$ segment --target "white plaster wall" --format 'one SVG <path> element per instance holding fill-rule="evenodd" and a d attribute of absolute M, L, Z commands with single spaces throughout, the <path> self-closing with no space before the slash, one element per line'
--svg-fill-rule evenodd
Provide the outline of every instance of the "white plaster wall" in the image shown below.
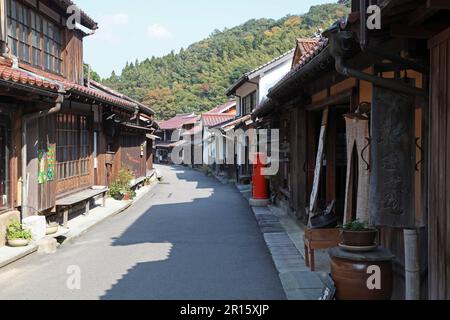
<path fill-rule="evenodd" d="M 289 59 L 282 64 L 271 70 L 265 73 L 261 78 L 259 85 L 259 91 L 258 104 L 262 102 L 262 100 L 266 98 L 268 93 L 270 89 L 284 77 L 291 69 L 292 61 Z"/>

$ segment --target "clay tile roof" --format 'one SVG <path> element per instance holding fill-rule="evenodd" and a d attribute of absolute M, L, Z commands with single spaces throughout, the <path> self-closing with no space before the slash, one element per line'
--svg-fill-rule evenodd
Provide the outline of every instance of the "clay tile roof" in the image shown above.
<path fill-rule="evenodd" d="M 198 120 L 198 116 L 197 116 L 193 114 L 185 114 L 183 115 L 178 115 L 173 118 L 166 121 L 164 121 L 160 123 L 159 124 L 161 130 L 173 130 L 180 129 L 185 125 L 191 124 L 195 124 Z"/>
<path fill-rule="evenodd" d="M 80 8 L 81 18 L 81 24 L 86 27 L 91 29 L 92 30 L 98 29 L 98 23 L 93 20 L 89 15 L 82 10 Z M 51 2 L 53 2 L 64 10 L 67 10 L 68 6 L 77 5 L 71 0 L 54 0 Z"/>
<path fill-rule="evenodd" d="M 41 89 L 52 91 L 58 91 L 59 87 L 57 82 L 45 79 L 37 75 L 32 74 L 19 69 L 16 69 L 6 65 L 0 65 L 0 79 L 8 82 L 20 84 L 33 87 L 37 87 Z"/>
<path fill-rule="evenodd" d="M 61 86 L 66 91 L 85 95 L 104 102 L 122 107 L 133 108 L 133 109 L 137 107 L 136 103 L 120 98 L 105 92 L 70 82 L 63 78 L 58 76 L 48 74 L 42 75 L 20 69 L 14 68 L 3 62 L 0 66 L 0 79 L 14 84 L 15 83 L 31 87 L 36 87 L 40 89 L 57 92 Z"/>
<path fill-rule="evenodd" d="M 186 136 L 195 135 L 201 132 L 202 132 L 203 128 L 201 125 L 199 125 L 195 126 L 195 127 L 191 129 L 186 131 L 183 135 Z"/>
<path fill-rule="evenodd" d="M 270 90 L 271 92 L 280 87 L 287 81 L 295 74 L 304 67 L 318 55 L 328 47 L 329 41 L 327 38 L 324 37 L 317 39 L 317 43 L 313 46 L 311 46 L 310 50 L 304 53 L 298 62 L 295 66 L 293 66 L 292 70 L 287 74 Z"/>
<path fill-rule="evenodd" d="M 232 99 L 234 100 L 230 100 L 224 104 L 219 106 L 208 112 L 205 114 L 221 114 L 226 112 L 232 108 L 236 106 L 236 100 Z"/>
<path fill-rule="evenodd" d="M 298 51 L 299 49 L 302 56 L 306 54 L 312 50 L 314 50 L 320 40 L 320 39 L 315 38 L 313 39 L 306 39 L 299 38 L 297 41 Z"/>
<path fill-rule="evenodd" d="M 321 39 L 317 39 L 317 41 L 314 45 L 310 47 L 308 51 L 307 51 L 303 54 L 299 64 L 294 67 L 294 70 L 297 70 L 303 67 L 327 47 L 330 41 L 326 38 L 319 38 Z"/>
<path fill-rule="evenodd" d="M 137 104 L 112 95 L 105 92 L 77 84 L 68 82 L 65 82 L 64 84 L 66 91 L 72 91 L 78 93 L 87 95 L 87 96 L 96 98 L 105 102 L 106 103 L 110 103 L 118 106 L 122 106 L 130 108 L 136 108 Z"/>
<path fill-rule="evenodd" d="M 212 127 L 231 121 L 235 119 L 235 115 L 219 114 L 205 114 L 202 116 L 203 124 L 204 126 L 208 127 Z"/>

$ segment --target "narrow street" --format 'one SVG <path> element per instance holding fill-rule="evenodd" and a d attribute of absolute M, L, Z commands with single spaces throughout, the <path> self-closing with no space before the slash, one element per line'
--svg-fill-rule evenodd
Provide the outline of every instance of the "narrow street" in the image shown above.
<path fill-rule="evenodd" d="M 164 175 L 164 180 L 126 211 L 104 222 L 71 244 L 64 245 L 55 255 L 47 256 L 33 255 L 5 268 L 0 271 L 0 299 L 194 299 L 228 299 L 232 300 L 261 299 L 285 299 L 282 287 L 268 250 L 265 245 L 257 224 L 246 202 L 235 188 L 221 183 L 198 172 L 179 167 L 158 167 Z M 81 271 L 81 289 L 69 289 L 67 283 L 72 269 Z"/>

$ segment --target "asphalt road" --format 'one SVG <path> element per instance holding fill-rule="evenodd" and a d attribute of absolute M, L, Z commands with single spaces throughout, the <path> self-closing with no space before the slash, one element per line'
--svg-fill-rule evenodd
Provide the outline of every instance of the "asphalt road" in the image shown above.
<path fill-rule="evenodd" d="M 72 244 L 64 245 L 55 255 L 43 256 L 33 255 L 5 268 L 0 270 L 0 299 L 50 299 L 54 300 L 79 299 L 95 300 L 102 299 L 154 299 L 233 300 L 286 299 L 276 271 L 257 224 L 246 202 L 235 188 L 220 183 L 198 172 L 179 167 L 160 167 L 166 179 L 126 211 L 100 224 Z"/>

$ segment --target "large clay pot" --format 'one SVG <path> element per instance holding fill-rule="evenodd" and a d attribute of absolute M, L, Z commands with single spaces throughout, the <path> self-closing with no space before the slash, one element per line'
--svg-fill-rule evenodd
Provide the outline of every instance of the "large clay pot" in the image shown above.
<path fill-rule="evenodd" d="M 331 263 L 332 277 L 336 286 L 336 296 L 337 300 L 390 300 L 392 296 L 393 280 L 392 261 L 380 262 L 361 262 L 342 259 L 334 257 Z M 381 271 L 381 290 L 370 290 L 367 284 L 368 280 L 371 275 L 366 272 L 370 266 L 378 266 Z"/>

